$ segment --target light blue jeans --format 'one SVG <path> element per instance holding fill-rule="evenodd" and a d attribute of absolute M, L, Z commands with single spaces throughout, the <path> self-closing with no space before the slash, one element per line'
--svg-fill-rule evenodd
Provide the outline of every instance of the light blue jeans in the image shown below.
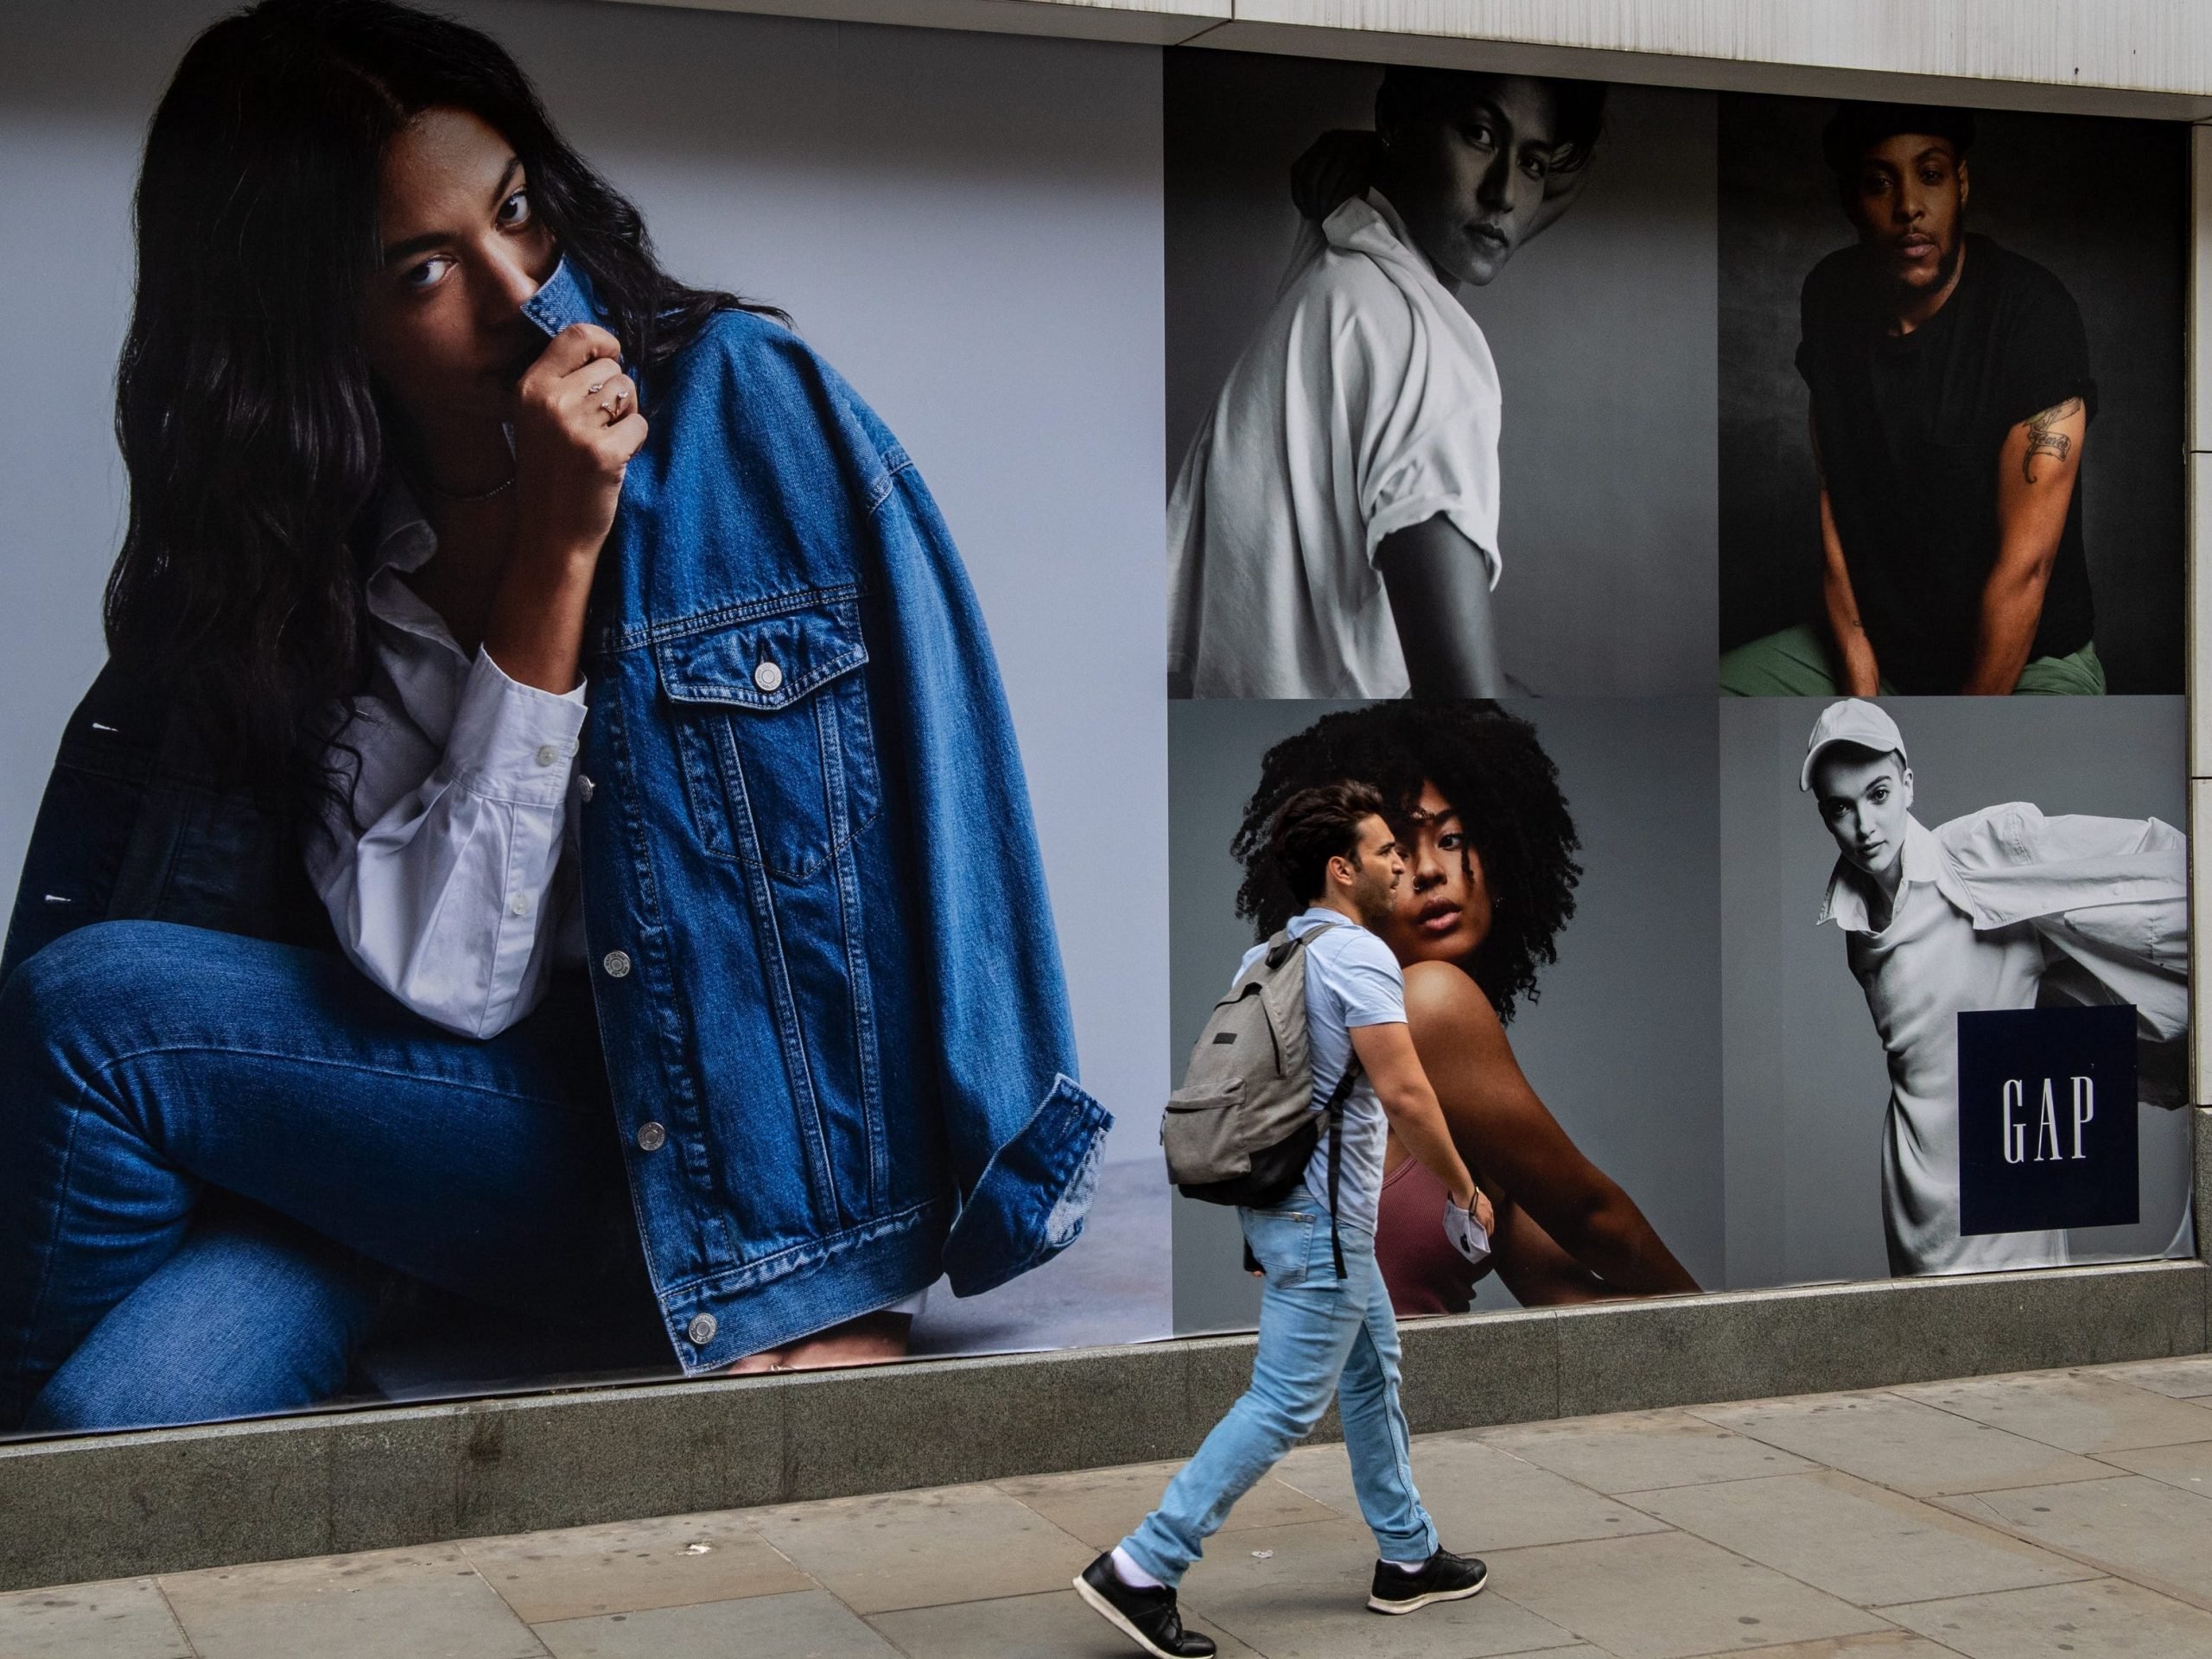
<path fill-rule="evenodd" d="M 1335 1277 L 1328 1211 L 1301 1186 L 1276 1209 L 1240 1211 L 1245 1237 L 1266 1274 L 1252 1383 L 1166 1488 L 1162 1501 L 1122 1546 L 1144 1570 L 1166 1585 L 1177 1585 L 1236 1502 L 1319 1423 L 1332 1395 L 1338 1400 L 1356 1493 L 1382 1559 L 1408 1562 L 1424 1560 L 1438 1548 L 1438 1535 L 1413 1483 L 1408 1427 L 1399 1403 L 1400 1351 L 1395 1316 L 1368 1235 L 1347 1229 L 1340 1233 L 1347 1277 Z"/>

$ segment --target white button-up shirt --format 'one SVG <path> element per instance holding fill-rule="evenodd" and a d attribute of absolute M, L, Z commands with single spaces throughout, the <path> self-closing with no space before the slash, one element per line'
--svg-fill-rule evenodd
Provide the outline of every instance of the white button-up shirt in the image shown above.
<path fill-rule="evenodd" d="M 1893 1271 L 1926 1274 L 2063 1264 L 2070 1258 L 2065 1233 L 2056 1230 L 1963 1236 L 1959 1232 L 1956 1015 L 1962 1011 L 2030 1007 L 2056 1001 L 2128 1004 L 2137 1011 L 2143 1104 L 2181 1105 L 2178 1063 L 2187 1022 L 2187 842 L 2162 821 L 2044 815 L 2031 803 L 2005 803 L 1930 829 L 1908 817 L 1901 876 L 1890 925 L 1875 932 L 1864 893 L 1849 867 L 1839 860 L 1818 918 L 1846 931 L 1848 958 L 1885 1050 L 1892 1087 L 1882 1160 L 1885 1221 Z"/>
<path fill-rule="evenodd" d="M 402 579 L 435 553 L 436 537 L 410 499 L 393 489 L 365 592 L 374 650 L 370 679 L 338 741 L 359 755 L 353 823 L 340 811 L 306 839 L 307 868 L 349 958 L 372 980 L 427 1019 L 461 1035 L 489 1038 L 525 1016 L 543 997 L 552 966 L 582 962 L 584 944 L 569 818 L 579 734 L 587 713 L 582 686 L 559 696 L 512 681 L 483 651 L 464 654 L 435 611 Z"/>

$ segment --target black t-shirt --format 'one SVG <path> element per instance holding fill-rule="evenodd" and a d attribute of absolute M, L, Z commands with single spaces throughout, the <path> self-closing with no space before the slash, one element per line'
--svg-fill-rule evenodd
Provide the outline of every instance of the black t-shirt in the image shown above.
<path fill-rule="evenodd" d="M 1857 604 L 1882 674 L 1902 692 L 1957 693 L 1972 671 L 1982 591 L 2000 546 L 1997 507 L 2000 450 L 2012 427 L 2075 396 L 2096 410 L 2084 327 L 2075 301 L 2051 272 L 1977 234 L 1968 234 L 1961 279 L 1948 301 L 1929 321 L 1906 335 L 1890 334 L 1891 315 L 1861 248 L 1845 249 L 1821 261 L 1803 285 L 1797 367 L 1810 389 L 1826 485 Z M 2077 474 L 2031 657 L 2069 655 L 2090 641 L 2094 617 L 2082 545 L 2082 482 Z"/>

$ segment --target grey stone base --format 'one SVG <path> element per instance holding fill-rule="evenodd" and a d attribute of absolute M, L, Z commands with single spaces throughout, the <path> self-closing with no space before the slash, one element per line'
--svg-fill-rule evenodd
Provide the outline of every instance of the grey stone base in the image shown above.
<path fill-rule="evenodd" d="M 867 1370 L 691 1382 L 305 1416 L 245 1424 L 0 1446 L 0 1590 L 578 1524 L 963 1482 L 1185 1456 L 1245 1385 L 1253 1339 L 1238 1336 L 1003 1357 L 922 1362 Z M 1405 1327 L 1405 1405 L 1415 1432 L 2205 1351 L 2212 1269 L 2191 1261 L 1743 1293 L 1421 1321 Z"/>

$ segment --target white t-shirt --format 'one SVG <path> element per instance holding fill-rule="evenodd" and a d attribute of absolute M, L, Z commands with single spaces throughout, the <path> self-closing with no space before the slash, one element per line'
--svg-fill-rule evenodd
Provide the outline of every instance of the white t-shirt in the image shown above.
<path fill-rule="evenodd" d="M 1353 1055 L 1350 1032 L 1353 1027 L 1406 1022 L 1402 974 L 1395 958 L 1378 937 L 1334 910 L 1315 906 L 1291 920 L 1287 929 L 1298 938 L 1321 930 L 1306 946 L 1305 994 L 1314 1105 L 1324 1107 Z M 1343 1109 L 1344 1145 L 1338 1175 L 1339 1225 L 1370 1234 L 1376 1230 L 1388 1132 L 1387 1118 L 1370 1080 L 1363 1073 L 1346 1098 Z M 1310 1193 L 1327 1207 L 1329 1134 L 1325 1131 L 1308 1165 L 1305 1183 Z M 1255 967 L 1268 948 L 1262 943 L 1246 954 L 1232 985 Z"/>
<path fill-rule="evenodd" d="M 1169 505 L 1170 681 L 1199 697 L 1397 697 L 1410 689 L 1395 625 L 1373 556 L 1385 537 L 1443 514 L 1482 552 L 1497 582 L 1501 397 L 1496 366 L 1480 329 L 1416 249 L 1388 200 L 1376 192 L 1342 205 L 1308 242 L 1270 314 L 1231 371 L 1179 471 Z"/>

